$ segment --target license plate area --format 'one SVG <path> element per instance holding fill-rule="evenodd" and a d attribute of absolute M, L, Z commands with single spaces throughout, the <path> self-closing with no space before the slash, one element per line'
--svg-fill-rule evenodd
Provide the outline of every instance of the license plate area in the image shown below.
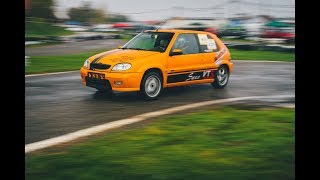
<path fill-rule="evenodd" d="M 101 79 L 105 79 L 105 74 L 98 73 L 88 72 L 88 77 L 90 78 Z"/>

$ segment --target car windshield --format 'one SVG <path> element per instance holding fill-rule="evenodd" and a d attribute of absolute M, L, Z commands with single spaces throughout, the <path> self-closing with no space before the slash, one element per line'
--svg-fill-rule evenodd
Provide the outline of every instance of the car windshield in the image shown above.
<path fill-rule="evenodd" d="M 123 46 L 122 49 L 126 49 L 143 50 L 150 51 L 165 52 L 174 34 L 175 33 L 159 32 L 144 32 L 139 34 L 132 39 Z"/>

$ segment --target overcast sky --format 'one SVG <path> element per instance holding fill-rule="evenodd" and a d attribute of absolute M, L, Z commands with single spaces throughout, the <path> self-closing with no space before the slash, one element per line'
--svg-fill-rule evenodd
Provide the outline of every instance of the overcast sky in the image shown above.
<path fill-rule="evenodd" d="M 270 15 L 276 17 L 295 17 L 295 0 L 55 0 L 55 13 L 58 18 L 65 18 L 67 17 L 66 13 L 69 8 L 82 6 L 83 2 L 88 2 L 95 8 L 103 9 L 106 13 L 117 13 L 129 16 L 131 20 L 137 21 L 154 20 L 164 20 L 171 17 L 207 17 L 211 18 L 220 17 L 224 18 L 233 17 L 240 13 L 245 13 L 251 15 Z"/>

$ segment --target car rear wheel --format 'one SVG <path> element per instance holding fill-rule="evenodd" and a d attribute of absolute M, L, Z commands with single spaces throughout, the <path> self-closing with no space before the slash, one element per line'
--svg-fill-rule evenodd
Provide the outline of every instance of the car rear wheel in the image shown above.
<path fill-rule="evenodd" d="M 222 65 L 217 69 L 219 70 L 215 71 L 214 76 L 215 79 L 213 83 L 212 82 L 212 86 L 218 89 L 222 89 L 223 88 L 228 84 L 229 78 L 229 71 L 227 66 L 226 65 Z"/>
<path fill-rule="evenodd" d="M 144 75 L 140 88 L 140 92 L 141 96 L 145 98 L 147 100 L 152 100 L 157 99 L 157 98 L 160 94 L 162 90 L 162 79 L 160 75 L 158 73 L 154 72 L 149 72 Z"/>

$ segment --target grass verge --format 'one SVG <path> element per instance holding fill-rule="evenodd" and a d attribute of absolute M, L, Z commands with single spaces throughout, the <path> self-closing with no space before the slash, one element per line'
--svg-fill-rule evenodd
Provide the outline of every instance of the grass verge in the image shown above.
<path fill-rule="evenodd" d="M 268 51 L 256 50 L 245 50 L 247 51 L 235 49 L 229 48 L 231 54 L 231 58 L 235 60 L 265 60 L 280 61 L 291 62 L 295 62 L 295 53 L 281 52 Z"/>
<path fill-rule="evenodd" d="M 221 107 L 216 109 L 182 115 L 178 115 L 162 118 L 145 126 L 127 129 L 90 138 L 83 142 L 76 143 L 66 147 L 26 155 L 25 164 L 25 174 L 26 179 L 120 179 L 227 179 L 294 179 L 294 151 L 295 144 L 294 121 L 294 109 L 277 108 L 273 109 L 253 109 L 229 107 Z"/>
<path fill-rule="evenodd" d="M 65 30 L 63 27 L 53 26 L 52 23 L 47 22 L 44 20 L 37 18 L 30 18 L 32 19 L 27 19 L 25 23 L 25 38 L 28 39 L 32 40 L 33 39 L 44 39 L 61 36 L 66 35 L 70 35 L 74 33 L 71 31 Z"/>
<path fill-rule="evenodd" d="M 66 55 L 60 56 L 37 56 L 31 57 L 28 61 L 27 65 L 25 67 L 25 73 L 28 74 L 42 73 L 53 72 L 65 71 L 78 70 L 82 66 L 84 61 L 91 56 L 102 51 L 95 50 L 95 51 L 88 52 L 79 54 Z M 293 53 L 276 52 L 268 51 L 247 51 L 232 49 L 230 49 L 232 59 L 237 60 L 265 60 L 282 61 L 295 62 L 295 54 Z"/>
<path fill-rule="evenodd" d="M 82 66 L 85 60 L 91 56 L 96 54 L 102 52 L 102 50 L 100 51 L 95 51 L 78 54 L 67 55 L 59 56 L 34 56 L 29 58 L 28 61 L 27 65 L 25 67 L 25 73 L 27 74 L 44 73 L 55 72 L 66 71 L 79 70 Z"/>

